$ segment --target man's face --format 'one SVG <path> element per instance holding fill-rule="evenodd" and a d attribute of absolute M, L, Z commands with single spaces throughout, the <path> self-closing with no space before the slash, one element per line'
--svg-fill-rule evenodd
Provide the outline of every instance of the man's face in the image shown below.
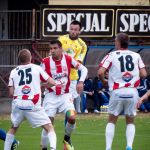
<path fill-rule="evenodd" d="M 70 27 L 69 36 L 74 39 L 78 38 L 78 36 L 80 33 L 80 26 L 78 25 L 71 24 Z"/>
<path fill-rule="evenodd" d="M 59 58 L 61 56 L 62 52 L 62 48 L 57 44 L 51 44 L 50 47 L 50 52 L 52 56 L 52 57 Z"/>

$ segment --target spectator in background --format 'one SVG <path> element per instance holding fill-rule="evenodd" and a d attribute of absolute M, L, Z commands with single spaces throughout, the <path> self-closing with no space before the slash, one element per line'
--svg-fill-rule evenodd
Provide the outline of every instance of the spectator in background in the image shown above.
<path fill-rule="evenodd" d="M 139 97 L 141 97 L 148 91 L 149 85 L 149 79 L 148 81 L 149 77 L 145 78 L 147 79 L 141 79 L 140 82 L 140 86 L 138 88 Z M 146 113 L 150 111 L 150 101 L 146 101 L 144 102 L 140 105 L 139 109 L 141 112 L 145 112 Z"/>
<path fill-rule="evenodd" d="M 80 38 L 79 37 L 80 32 L 81 34 L 81 30 L 82 26 L 80 22 L 76 20 L 73 20 L 70 25 L 69 34 L 65 35 L 59 37 L 59 41 L 62 43 L 62 47 L 64 51 L 65 52 L 69 55 L 73 57 L 76 60 L 81 63 L 83 63 L 87 50 L 87 47 L 84 41 Z M 78 76 L 78 71 L 74 68 L 72 68 L 71 71 L 70 76 L 71 82 L 69 91 L 71 92 L 73 97 L 74 101 L 75 108 L 77 113 L 81 113 L 80 106 L 81 99 L 76 89 L 77 81 L 79 77 Z"/>
<path fill-rule="evenodd" d="M 149 100 L 150 94 L 150 90 L 148 90 L 139 100 L 137 104 L 137 108 L 141 108 L 140 107 L 144 102 L 150 102 L 150 98 Z M 149 103 L 149 104 L 150 104 L 150 103 Z"/>
<path fill-rule="evenodd" d="M 87 103 L 89 100 L 93 100 L 93 96 L 94 92 L 93 87 L 93 83 L 92 79 L 87 76 L 85 81 L 84 82 L 84 90 L 81 97 L 82 97 L 82 112 L 84 113 L 88 113 L 87 104 Z"/>
<path fill-rule="evenodd" d="M 94 96 L 94 113 L 100 113 L 100 107 L 103 105 L 108 105 L 109 100 L 105 93 L 102 91 L 104 91 L 102 82 L 100 82 L 102 81 L 97 78 L 99 77 L 95 77 L 93 81 Z"/>

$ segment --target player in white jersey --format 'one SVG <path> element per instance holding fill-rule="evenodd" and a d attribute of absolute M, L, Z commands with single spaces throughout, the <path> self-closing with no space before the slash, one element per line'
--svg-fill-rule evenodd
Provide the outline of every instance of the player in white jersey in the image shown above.
<path fill-rule="evenodd" d="M 11 119 L 12 125 L 7 134 L 4 146 L 4 150 L 10 150 L 11 148 L 12 143 L 14 139 L 14 136 L 19 126 L 25 118 L 29 121 L 33 128 L 34 127 L 40 127 L 40 126 L 46 130 L 50 144 L 51 150 L 56 150 L 56 135 L 52 124 L 49 118 L 45 112 L 43 107 L 41 107 L 41 84 L 40 75 L 44 78 L 46 82 L 52 86 L 56 86 L 56 84 L 54 80 L 48 76 L 48 75 L 41 67 L 31 63 L 31 54 L 29 50 L 25 49 L 24 49 L 19 52 L 19 53 L 18 57 L 20 61 L 21 65 L 12 70 L 10 74 L 8 88 L 9 86 L 9 94 L 12 99 L 13 97 L 12 106 Z"/>
<path fill-rule="evenodd" d="M 81 64 L 75 60 L 75 59 L 68 55 L 63 53 L 62 46 L 61 42 L 59 40 L 55 40 L 50 42 L 50 46 L 51 56 L 48 57 L 43 59 L 42 67 L 49 75 L 51 77 L 55 80 L 56 83 L 62 83 L 64 87 L 56 86 L 56 88 L 47 88 L 45 92 L 45 97 L 43 102 L 43 106 L 44 106 L 46 112 L 52 121 L 54 121 L 54 118 L 57 112 L 64 112 L 65 114 L 65 127 L 64 146 L 64 150 L 72 150 L 74 149 L 71 143 L 70 138 L 72 132 L 74 131 L 75 127 L 75 120 L 76 114 L 75 109 L 73 103 L 73 98 L 71 93 L 69 93 L 70 79 L 70 71 L 72 67 L 73 67 L 81 71 L 81 76 L 77 85 L 77 90 L 79 94 L 83 91 L 83 83 L 86 77 L 87 73 L 87 69 Z M 42 134 L 42 141 L 41 139 L 43 149 L 47 149 L 47 144 L 46 139 L 45 132 L 43 129 Z"/>
<path fill-rule="evenodd" d="M 106 127 L 105 136 L 106 134 L 106 150 L 111 150 L 115 129 L 115 125 L 117 121 L 119 115 L 123 110 L 126 117 L 126 135 L 127 143 L 126 150 L 132 150 L 132 146 L 135 134 L 134 116 L 136 115 L 136 104 L 138 100 L 138 93 L 136 87 L 139 86 L 140 81 L 140 77 L 145 78 L 147 75 L 145 68 L 145 66 L 139 54 L 136 53 L 129 50 L 128 49 L 128 35 L 124 33 L 119 33 L 116 37 L 115 41 L 116 51 L 110 53 L 101 61 L 99 70 L 98 71 L 98 75 L 102 81 L 104 85 L 108 83 L 107 82 L 105 79 L 105 74 L 107 70 L 109 71 L 109 75 L 108 80 L 109 89 L 111 93 L 108 111 L 109 112 L 109 116 L 108 123 Z"/>

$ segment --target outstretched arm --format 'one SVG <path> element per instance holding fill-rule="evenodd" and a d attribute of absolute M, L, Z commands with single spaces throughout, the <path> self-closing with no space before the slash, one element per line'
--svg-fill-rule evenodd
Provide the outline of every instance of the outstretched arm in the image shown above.
<path fill-rule="evenodd" d="M 141 104 L 147 100 L 150 95 L 150 90 L 148 91 L 138 100 L 137 104 L 137 108 L 139 108 Z"/>

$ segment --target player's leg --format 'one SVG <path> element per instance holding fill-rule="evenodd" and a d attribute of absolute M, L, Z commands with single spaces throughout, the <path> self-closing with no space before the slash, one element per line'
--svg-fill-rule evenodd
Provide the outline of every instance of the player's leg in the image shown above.
<path fill-rule="evenodd" d="M 0 139 L 4 141 L 5 141 L 6 137 L 6 133 L 7 134 L 3 129 L 0 129 Z M 17 147 L 19 143 L 15 138 L 12 144 L 11 150 L 13 150 L 17 149 Z"/>
<path fill-rule="evenodd" d="M 112 144 L 114 138 L 115 130 L 115 125 L 117 121 L 118 117 L 119 116 L 114 116 L 113 114 L 109 114 L 108 122 L 106 126 L 105 132 L 106 142 L 106 150 L 111 150 Z"/>
<path fill-rule="evenodd" d="M 64 143 L 64 150 L 73 150 L 74 149 L 72 144 L 71 141 L 71 135 L 75 129 L 75 120 L 76 114 L 75 110 L 69 110 L 66 112 L 65 119 L 65 128 Z"/>
<path fill-rule="evenodd" d="M 4 150 L 13 150 L 17 148 L 18 147 L 14 148 L 13 147 L 12 148 L 13 144 L 15 138 L 14 137 L 16 132 L 18 128 L 19 127 L 14 127 L 12 126 L 7 133 L 6 136 L 4 147 Z"/>
<path fill-rule="evenodd" d="M 74 106 L 77 113 L 81 113 L 80 102 L 81 104 L 81 99 L 78 93 L 77 92 L 76 88 L 77 84 L 77 80 L 71 80 L 70 86 L 69 89 L 70 94 L 71 93 L 74 100 Z"/>
<path fill-rule="evenodd" d="M 132 150 L 132 147 L 135 135 L 135 128 L 134 121 L 134 117 L 132 117 L 126 116 L 126 135 L 127 145 L 126 150 Z"/>
<path fill-rule="evenodd" d="M 39 127 L 43 127 L 45 130 L 46 131 L 45 134 L 46 135 L 48 136 L 48 140 L 50 144 L 51 150 L 56 150 L 56 135 L 52 124 L 50 120 L 43 107 L 39 108 L 37 109 L 39 110 L 33 111 L 35 110 L 31 111 L 25 111 L 24 113 L 25 117 L 29 122 L 32 126 L 34 128 Z M 41 148 L 45 148 L 47 149 L 47 144 L 46 147 L 44 147 L 44 145 L 42 142 L 43 146 L 42 144 L 43 147 Z"/>
<path fill-rule="evenodd" d="M 61 104 L 58 110 L 60 111 L 58 112 L 64 112 L 65 114 L 65 128 L 64 143 L 64 150 L 74 150 L 74 148 L 71 142 L 71 136 L 73 132 L 75 129 L 75 123 L 76 113 L 73 102 L 72 94 L 68 93 L 65 94 L 60 97 L 61 103 Z"/>
<path fill-rule="evenodd" d="M 41 133 L 41 144 L 42 150 L 47 150 L 47 149 L 49 143 L 49 139 L 47 133 L 47 131 L 43 128 L 42 132 Z M 54 117 L 49 117 L 52 123 L 53 125 L 54 123 Z"/>
<path fill-rule="evenodd" d="M 81 107 L 80 109 L 81 105 L 80 107 L 81 102 L 81 98 L 79 94 L 78 97 L 74 98 L 74 103 L 76 111 L 76 112 L 80 114 L 81 112 Z"/>
<path fill-rule="evenodd" d="M 18 147 L 13 147 L 13 145 L 12 145 L 15 138 L 14 137 L 15 134 L 19 126 L 24 119 L 24 115 L 22 110 L 21 110 L 17 107 L 15 102 L 17 101 L 15 100 L 13 100 L 12 105 L 12 109 L 11 118 L 12 126 L 7 133 L 6 136 L 4 147 L 4 150 L 14 150 Z"/>
<path fill-rule="evenodd" d="M 46 136 L 46 133 L 50 144 L 50 149 L 52 150 L 56 150 L 56 146 L 57 140 L 55 132 L 53 127 L 52 124 L 48 124 L 41 126 L 44 128 L 45 134 Z M 47 146 L 46 148 L 44 148 L 44 144 L 42 150 L 47 150 Z"/>
<path fill-rule="evenodd" d="M 49 117 L 51 121 L 52 124 L 54 124 L 54 117 L 57 111 L 57 108 L 59 103 L 58 100 L 59 102 L 58 96 L 54 95 L 56 94 L 51 93 L 47 93 L 44 98 L 43 105 L 44 109 L 46 113 Z M 47 132 L 43 129 L 41 133 L 41 146 L 43 150 L 46 150 L 48 146 L 49 142 L 48 135 L 47 137 Z M 55 102 L 54 100 L 55 98 Z"/>
<path fill-rule="evenodd" d="M 115 130 L 115 125 L 117 121 L 118 117 L 120 113 L 121 111 L 122 113 L 123 106 L 122 99 L 121 101 L 118 95 L 122 93 L 123 92 L 119 89 L 114 91 L 111 94 L 110 98 L 108 112 L 109 112 L 108 125 L 107 123 L 105 132 L 106 140 L 106 150 L 111 150 L 112 144 L 114 138 Z"/>
<path fill-rule="evenodd" d="M 126 98 L 125 100 L 124 107 L 124 112 L 126 116 L 126 137 L 127 143 L 126 150 L 132 150 L 132 147 L 135 135 L 135 131 L 134 118 L 136 115 L 136 103 L 137 103 L 139 96 L 138 98 L 138 94 L 137 89 L 133 88 L 128 88 L 128 90 L 127 88 L 125 92 L 129 97 L 130 95 L 130 98 Z"/>

